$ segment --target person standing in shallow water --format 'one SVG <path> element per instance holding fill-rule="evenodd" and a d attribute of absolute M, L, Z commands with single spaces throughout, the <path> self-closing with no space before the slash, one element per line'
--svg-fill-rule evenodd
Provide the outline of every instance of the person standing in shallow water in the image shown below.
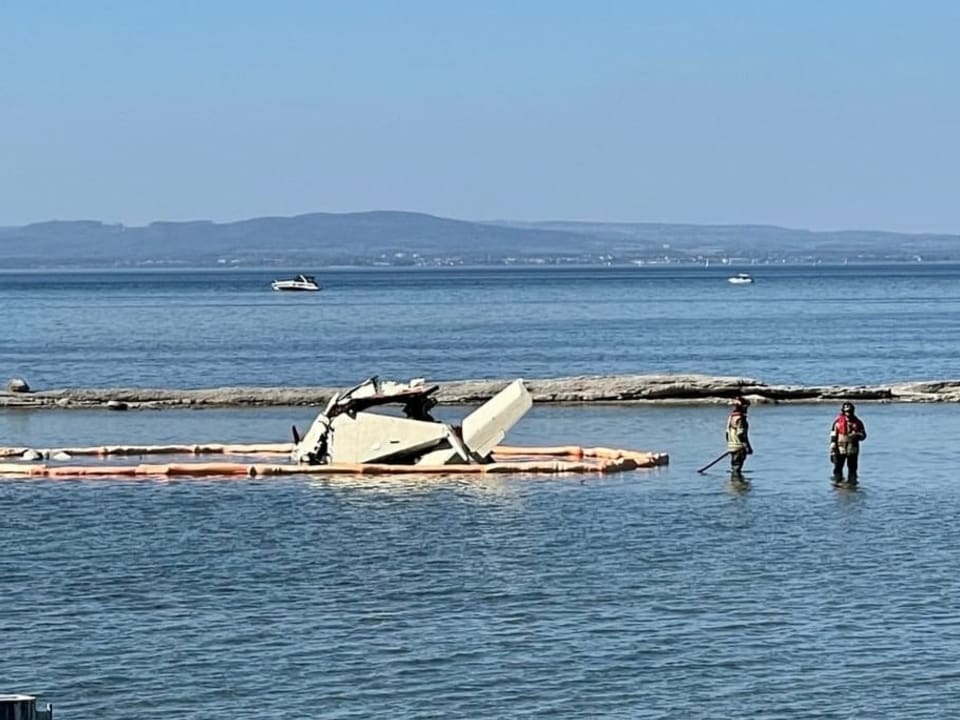
<path fill-rule="evenodd" d="M 750 402 L 739 396 L 734 399 L 732 409 L 727 421 L 726 432 L 727 449 L 730 454 L 731 464 L 731 472 L 737 475 L 741 474 L 746 457 L 754 452 L 749 440 L 749 424 L 747 418 L 747 410 Z"/>
<path fill-rule="evenodd" d="M 830 458 L 833 465 L 833 480 L 838 481 L 843 480 L 843 471 L 845 463 L 847 470 L 847 481 L 856 482 L 858 474 L 859 458 L 859 445 L 867 436 L 864 424 L 855 413 L 855 406 L 849 402 L 843 402 L 840 413 L 834 421 L 830 432 Z"/>

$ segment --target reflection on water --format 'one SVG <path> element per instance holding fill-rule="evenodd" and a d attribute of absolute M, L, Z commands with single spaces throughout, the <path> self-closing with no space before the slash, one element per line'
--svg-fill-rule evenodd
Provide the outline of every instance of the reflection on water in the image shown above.
<path fill-rule="evenodd" d="M 836 496 L 845 503 L 849 504 L 861 502 L 865 499 L 867 494 L 865 488 L 857 481 L 852 483 L 848 481 L 841 482 L 831 481 Z"/>
<path fill-rule="evenodd" d="M 424 495 L 437 492 L 459 492 L 478 499 L 491 498 L 509 498 L 517 496 L 522 485 L 511 479 L 493 476 L 453 475 L 432 474 L 428 475 L 411 473 L 399 475 L 375 475 L 347 474 L 326 476 L 311 474 L 302 476 L 306 485 L 324 491 L 332 489 L 379 493 L 390 495 Z"/>
<path fill-rule="evenodd" d="M 727 485 L 728 490 L 735 495 L 742 495 L 750 491 L 752 487 L 748 478 L 741 472 L 731 471 Z"/>

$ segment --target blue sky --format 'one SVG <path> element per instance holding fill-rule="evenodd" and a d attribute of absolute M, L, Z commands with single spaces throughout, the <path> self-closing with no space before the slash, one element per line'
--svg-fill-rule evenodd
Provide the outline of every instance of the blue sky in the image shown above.
<path fill-rule="evenodd" d="M 207 0 L 147 2 L 0 0 L 0 225 L 83 218 L 138 225 L 154 220 L 232 220 L 265 215 L 395 209 L 468 219 L 550 219 L 711 223 L 765 223 L 816 229 L 850 228 L 960 233 L 960 203 L 956 202 L 960 160 L 960 3 L 932 0 L 893 2 L 857 0 L 632 2 L 359 0 L 355 2 Z"/>

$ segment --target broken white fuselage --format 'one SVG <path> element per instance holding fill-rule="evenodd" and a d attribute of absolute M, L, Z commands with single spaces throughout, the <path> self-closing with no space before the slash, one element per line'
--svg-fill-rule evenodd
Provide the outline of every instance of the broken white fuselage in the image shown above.
<path fill-rule="evenodd" d="M 422 379 L 407 383 L 381 382 L 375 377 L 332 397 L 324 411 L 318 415 L 302 440 L 296 433 L 292 458 L 295 462 L 308 464 L 381 463 L 433 466 L 452 464 L 468 464 L 489 462 L 492 449 L 502 441 L 506 433 L 532 406 L 532 399 L 521 380 L 516 380 L 465 418 L 459 427 L 435 420 L 429 412 L 437 404 L 434 396 L 439 385 L 426 385 Z M 389 414 L 399 409 L 402 414 Z"/>

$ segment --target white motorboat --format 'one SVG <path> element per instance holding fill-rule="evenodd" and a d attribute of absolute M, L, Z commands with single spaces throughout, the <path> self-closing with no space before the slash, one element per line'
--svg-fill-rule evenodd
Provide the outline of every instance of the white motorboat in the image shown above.
<path fill-rule="evenodd" d="M 272 288 L 277 291 L 318 291 L 320 288 L 313 276 L 309 275 L 299 274 L 295 279 L 289 280 L 276 280 L 272 282 Z"/>
<path fill-rule="evenodd" d="M 749 284 L 754 282 L 753 278 L 747 273 L 737 273 L 737 274 L 728 278 L 728 282 L 735 284 Z"/>

